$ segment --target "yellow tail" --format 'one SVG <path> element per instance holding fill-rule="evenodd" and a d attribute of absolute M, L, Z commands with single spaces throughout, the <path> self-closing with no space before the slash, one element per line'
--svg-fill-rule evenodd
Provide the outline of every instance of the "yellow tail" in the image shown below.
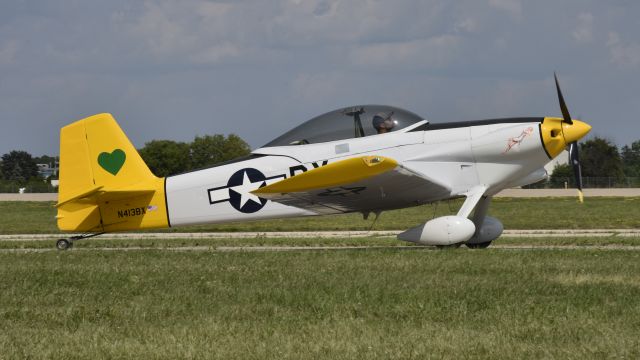
<path fill-rule="evenodd" d="M 110 114 L 99 114 L 78 121 L 62 128 L 60 139 L 60 178 L 57 221 L 60 230 L 79 232 L 106 232 L 165 227 L 169 227 L 164 186 L 165 180 L 153 175 L 136 150 Z"/>

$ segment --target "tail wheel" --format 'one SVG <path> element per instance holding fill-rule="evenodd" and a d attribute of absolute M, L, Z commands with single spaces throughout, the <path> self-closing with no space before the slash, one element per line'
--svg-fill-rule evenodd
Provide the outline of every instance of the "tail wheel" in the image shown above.
<path fill-rule="evenodd" d="M 104 234 L 104 232 L 100 233 L 86 234 L 75 236 L 73 236 L 69 238 L 65 238 L 57 240 L 56 244 L 56 248 L 59 250 L 67 250 L 73 247 L 74 242 L 78 240 L 86 239 L 90 238 Z"/>
<path fill-rule="evenodd" d="M 468 248 L 473 249 L 484 249 L 488 247 L 492 242 L 490 240 L 489 242 L 479 243 L 465 244 Z"/>
<path fill-rule="evenodd" d="M 58 239 L 56 243 L 56 248 L 59 250 L 67 250 L 71 248 L 73 244 L 72 242 L 67 239 Z"/>

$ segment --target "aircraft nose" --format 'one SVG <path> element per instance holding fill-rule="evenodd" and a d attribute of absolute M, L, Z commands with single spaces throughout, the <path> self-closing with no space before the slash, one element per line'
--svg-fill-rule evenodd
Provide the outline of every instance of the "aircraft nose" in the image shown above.
<path fill-rule="evenodd" d="M 584 122 L 577 120 L 572 120 L 572 124 L 569 124 L 563 121 L 562 128 L 564 139 L 567 144 L 577 141 L 586 135 L 590 131 L 592 127 L 588 124 Z"/>

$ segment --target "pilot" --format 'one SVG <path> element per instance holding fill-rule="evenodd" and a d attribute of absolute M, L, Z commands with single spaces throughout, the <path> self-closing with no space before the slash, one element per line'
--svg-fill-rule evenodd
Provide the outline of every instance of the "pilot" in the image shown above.
<path fill-rule="evenodd" d="M 378 134 L 381 134 L 389 132 L 397 125 L 397 121 L 392 118 L 393 112 L 387 113 L 381 112 L 373 116 L 372 123 Z"/>

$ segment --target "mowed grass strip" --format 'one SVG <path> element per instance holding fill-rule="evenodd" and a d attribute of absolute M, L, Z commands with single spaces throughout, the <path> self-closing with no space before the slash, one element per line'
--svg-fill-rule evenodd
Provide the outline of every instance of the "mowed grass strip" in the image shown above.
<path fill-rule="evenodd" d="M 190 238 L 146 239 L 105 239 L 98 237 L 74 242 L 74 249 L 89 249 L 136 248 L 165 249 L 185 247 L 208 247 L 214 250 L 219 247 L 261 247 L 265 246 L 300 247 L 310 247 L 333 246 L 338 247 L 361 246 L 409 246 L 413 244 L 397 240 L 395 237 L 365 237 L 315 238 L 270 238 L 264 237 L 197 239 Z M 54 248 L 55 238 L 47 240 L 6 240 L 0 241 L 0 249 L 33 249 Z"/>
<path fill-rule="evenodd" d="M 158 251 L 122 252 L 95 251 L 54 253 L 0 254 L 0 358 L 140 358 L 287 359 L 490 358 L 495 359 L 538 358 L 584 359 L 589 358 L 639 358 L 640 350 L 638 335 L 640 328 L 640 253 L 619 251 L 502 251 L 431 251 L 418 248 L 408 251 L 386 250 L 265 253 L 173 252 Z"/>
<path fill-rule="evenodd" d="M 626 198 L 622 197 L 602 198 L 587 198 L 584 204 L 579 204 L 575 198 L 497 198 L 493 200 L 489 213 L 502 221 L 506 229 L 539 229 L 640 228 L 640 217 L 638 213 L 640 206 L 640 198 Z M 402 230 L 419 224 L 436 216 L 455 214 L 462 203 L 461 199 L 448 202 L 384 212 L 374 224 L 373 216 L 364 221 L 361 214 L 351 214 L 284 219 L 237 223 L 181 227 L 173 228 L 168 231 L 189 232 L 248 231 L 312 231 L 335 230 Z M 58 233 L 55 218 L 56 210 L 52 202 L 0 202 L 0 234 L 41 233 Z"/>
<path fill-rule="evenodd" d="M 213 250 L 222 247 L 301 247 L 305 248 L 334 247 L 411 247 L 420 245 L 398 240 L 395 236 L 383 237 L 371 237 L 307 238 L 273 238 L 267 237 L 203 239 L 183 238 L 151 239 L 117 239 L 93 238 L 74 242 L 74 249 L 129 249 L 133 248 L 154 249 L 165 249 L 188 248 L 194 247 Z M 494 241 L 491 246 L 508 245 L 537 246 L 635 246 L 640 247 L 640 237 L 607 236 L 567 237 L 549 236 L 547 237 L 502 237 Z M 56 238 L 31 241 L 27 240 L 8 240 L 0 241 L 0 250 L 17 249 L 54 249 Z"/>

